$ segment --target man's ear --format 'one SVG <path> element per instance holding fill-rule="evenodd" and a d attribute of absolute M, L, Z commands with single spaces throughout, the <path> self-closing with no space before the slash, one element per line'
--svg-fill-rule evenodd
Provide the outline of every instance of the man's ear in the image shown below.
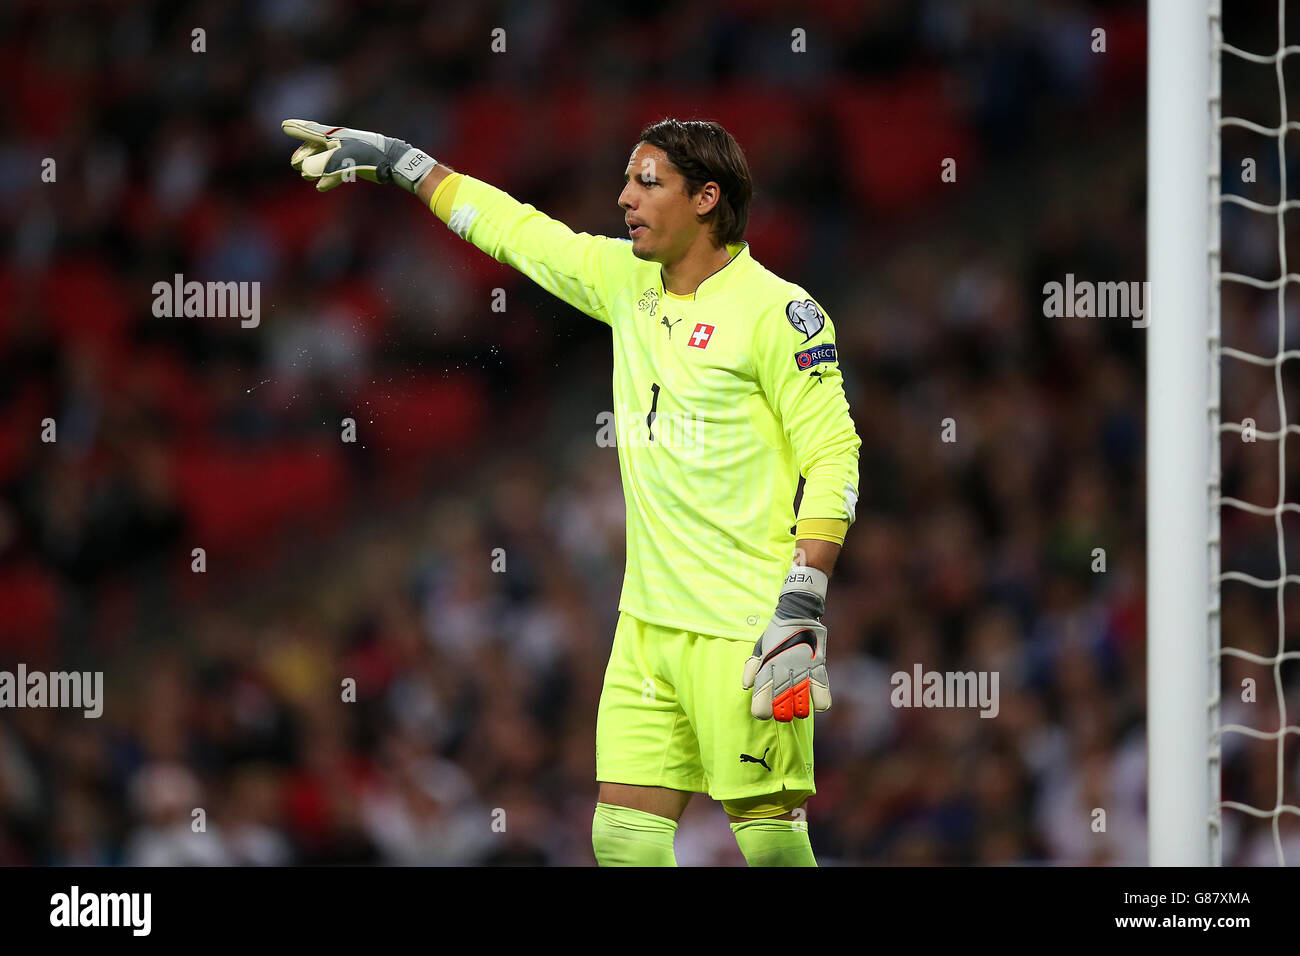
<path fill-rule="evenodd" d="M 695 198 L 696 204 L 696 215 L 706 215 L 714 209 L 719 201 L 721 196 L 720 188 L 716 182 L 709 181 L 703 185 Z"/>

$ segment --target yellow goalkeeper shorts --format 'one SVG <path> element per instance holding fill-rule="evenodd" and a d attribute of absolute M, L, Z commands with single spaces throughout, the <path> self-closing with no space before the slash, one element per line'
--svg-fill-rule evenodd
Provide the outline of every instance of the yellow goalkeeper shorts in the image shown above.
<path fill-rule="evenodd" d="M 782 723 L 775 720 L 760 721 L 750 714 L 751 692 L 740 687 L 745 664 L 753 650 L 753 642 L 665 628 L 620 612 L 599 704 L 596 733 L 596 781 L 651 786 L 706 793 L 715 800 L 737 800 L 788 791 L 815 793 L 812 717 Z M 780 814 L 781 800 L 770 808 Z"/>

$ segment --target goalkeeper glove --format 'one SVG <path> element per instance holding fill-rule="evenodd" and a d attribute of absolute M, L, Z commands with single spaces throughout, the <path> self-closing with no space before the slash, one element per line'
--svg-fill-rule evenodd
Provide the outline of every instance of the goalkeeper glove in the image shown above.
<path fill-rule="evenodd" d="M 415 193 L 419 185 L 437 163 L 431 156 L 403 141 L 372 132 L 342 127 L 332 127 L 306 120 L 290 119 L 282 121 L 282 130 L 290 136 L 305 141 L 291 156 L 291 165 L 300 171 L 304 179 L 315 180 L 319 191 L 329 191 L 345 181 L 355 181 L 356 177 L 379 183 L 395 182 L 409 192 Z"/>
<path fill-rule="evenodd" d="M 786 578 L 773 618 L 755 645 L 753 656 L 746 661 L 742 682 L 742 689 L 752 689 L 751 714 L 762 720 L 773 719 L 785 722 L 810 716 L 812 711 L 827 711 L 831 705 L 826 665 L 827 630 L 818 620 L 823 615 L 828 576 L 819 569 L 795 565 Z"/>

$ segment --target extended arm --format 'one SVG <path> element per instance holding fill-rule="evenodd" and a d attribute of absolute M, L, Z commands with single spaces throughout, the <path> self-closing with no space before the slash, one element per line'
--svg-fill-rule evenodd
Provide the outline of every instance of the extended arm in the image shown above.
<path fill-rule="evenodd" d="M 283 132 L 304 142 L 291 157 L 291 164 L 323 192 L 358 179 L 379 183 L 395 183 L 420 198 L 453 231 L 494 258 L 514 268 L 552 294 L 590 316 L 611 325 L 610 301 L 634 263 L 628 242 L 577 232 L 491 185 L 455 171 L 410 144 L 382 134 L 302 120 L 284 120 Z"/>

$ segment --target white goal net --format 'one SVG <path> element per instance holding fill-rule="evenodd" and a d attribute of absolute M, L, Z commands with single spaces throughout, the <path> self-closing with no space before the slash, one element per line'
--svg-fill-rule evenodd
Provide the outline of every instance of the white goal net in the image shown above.
<path fill-rule="evenodd" d="M 1233 9 L 1225 24 L 1219 0 L 1209 0 L 1209 346 L 1210 350 L 1209 579 L 1208 630 L 1210 678 L 1208 770 L 1209 863 L 1300 865 L 1300 728 L 1295 722 L 1300 709 L 1300 608 L 1287 609 L 1300 595 L 1300 504 L 1288 500 L 1288 491 L 1300 501 L 1300 469 L 1287 458 L 1287 438 L 1300 433 L 1295 412 L 1300 389 L 1300 312 L 1295 294 L 1288 310 L 1288 292 L 1300 283 L 1288 237 L 1287 217 L 1300 206 L 1288 193 L 1288 134 L 1300 128 L 1288 107 L 1287 64 L 1300 45 L 1287 45 L 1287 0 L 1277 0 L 1275 46 L 1258 48 L 1260 30 L 1243 22 L 1239 41 Z"/>

